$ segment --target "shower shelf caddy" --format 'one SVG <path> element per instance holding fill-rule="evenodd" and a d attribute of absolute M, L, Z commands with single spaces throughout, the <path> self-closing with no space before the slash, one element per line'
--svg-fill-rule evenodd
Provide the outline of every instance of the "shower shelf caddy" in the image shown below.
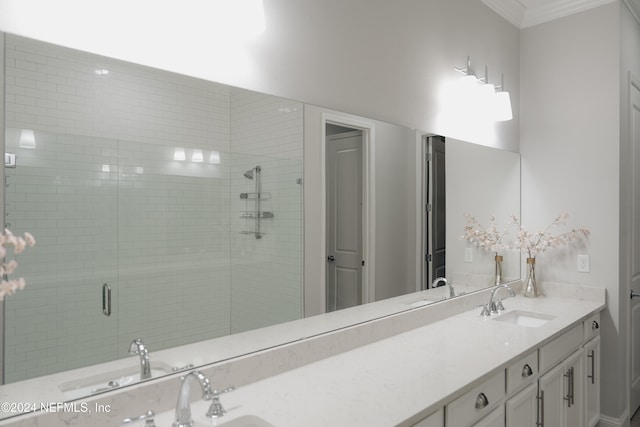
<path fill-rule="evenodd" d="M 255 201 L 254 207 L 254 211 L 242 211 L 241 218 L 255 220 L 254 231 L 241 231 L 240 234 L 254 234 L 256 239 L 260 239 L 265 233 L 261 232 L 261 220 L 274 218 L 274 214 L 271 212 L 261 210 L 261 202 L 264 200 L 268 200 L 271 198 L 271 194 L 261 192 L 261 183 L 260 179 L 261 171 L 261 166 L 256 166 L 243 174 L 246 178 L 254 180 L 255 184 L 255 192 L 251 193 L 240 193 L 240 199 Z"/>

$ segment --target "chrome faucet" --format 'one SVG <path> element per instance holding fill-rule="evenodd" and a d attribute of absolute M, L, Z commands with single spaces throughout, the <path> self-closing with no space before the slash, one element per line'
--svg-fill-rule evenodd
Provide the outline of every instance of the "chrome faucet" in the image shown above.
<path fill-rule="evenodd" d="M 199 371 L 193 371 L 182 378 L 182 384 L 179 393 L 175 415 L 175 420 L 172 426 L 175 427 L 190 427 L 195 426 L 191 416 L 190 403 L 190 385 L 192 380 L 196 379 L 200 384 L 202 391 L 202 398 L 207 401 L 212 400 L 214 395 L 209 380 Z"/>
<path fill-rule="evenodd" d="M 494 314 L 498 313 L 498 306 L 494 300 L 494 296 L 499 290 L 503 288 L 508 290 L 510 294 L 510 296 L 515 297 L 515 293 L 512 288 L 505 284 L 499 284 L 494 287 L 490 294 L 490 298 L 488 303 L 490 314 Z M 503 306 L 502 309 L 504 308 Z"/>
<path fill-rule="evenodd" d="M 134 355 L 140 355 L 140 364 L 141 368 L 140 373 L 140 379 L 147 379 L 151 378 L 151 370 L 148 350 L 145 346 L 141 338 L 136 338 L 138 339 L 133 340 L 130 346 L 129 354 Z"/>
<path fill-rule="evenodd" d="M 434 280 L 432 284 L 432 288 L 435 288 L 441 286 L 447 286 L 449 289 L 449 296 L 450 298 L 455 297 L 455 291 L 454 286 L 450 284 L 446 278 L 442 277 L 439 277 Z M 442 281 L 445 285 L 439 285 Z"/>

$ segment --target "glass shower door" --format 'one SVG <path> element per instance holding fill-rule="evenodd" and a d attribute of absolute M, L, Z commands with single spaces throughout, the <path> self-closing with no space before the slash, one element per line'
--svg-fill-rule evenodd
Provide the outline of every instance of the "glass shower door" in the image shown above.
<path fill-rule="evenodd" d="M 117 345 L 117 204 L 117 141 L 99 138 L 38 132 L 22 129 L 8 128 L 6 134 L 6 152 L 16 154 L 16 167 L 5 169 L 6 189 L 5 223 L 15 233 L 31 232 L 37 240 L 36 246 L 20 255 L 17 273 L 27 281 L 25 289 L 5 299 L 5 379 L 7 383 L 111 360 L 116 357 Z"/>

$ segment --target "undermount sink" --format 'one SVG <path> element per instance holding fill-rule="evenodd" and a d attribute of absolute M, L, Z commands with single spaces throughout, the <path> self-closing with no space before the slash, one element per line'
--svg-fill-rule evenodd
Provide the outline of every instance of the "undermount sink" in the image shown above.
<path fill-rule="evenodd" d="M 111 390 L 140 381 L 140 366 L 132 366 L 132 367 L 95 375 L 74 380 L 60 384 L 59 388 L 63 393 L 65 399 L 76 399 Z M 173 372 L 172 368 L 168 365 L 164 363 L 151 363 L 151 378 L 165 375 Z"/>
<path fill-rule="evenodd" d="M 547 314 L 531 312 L 520 310 L 514 310 L 494 318 L 492 320 L 514 324 L 520 326 L 533 328 L 541 326 L 545 324 L 555 317 Z"/>
<path fill-rule="evenodd" d="M 447 298 L 443 296 L 441 297 L 431 296 L 429 297 L 423 297 L 418 300 L 414 300 L 406 303 L 408 305 L 413 308 L 418 307 L 420 307 L 434 302 L 441 301 L 445 300 Z"/>

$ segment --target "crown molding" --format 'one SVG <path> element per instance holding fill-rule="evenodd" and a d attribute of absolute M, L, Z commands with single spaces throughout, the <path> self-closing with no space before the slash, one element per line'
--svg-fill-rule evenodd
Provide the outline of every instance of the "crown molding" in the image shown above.
<path fill-rule="evenodd" d="M 512 24 L 518 28 L 520 28 L 525 16 L 526 9 L 518 0 L 482 0 L 482 2 Z"/>
<path fill-rule="evenodd" d="M 521 29 L 544 23 L 616 1 L 618 0 L 551 0 L 534 7 L 527 7 L 525 0 L 520 1 L 516 0 L 481 0 L 490 8 L 517 27 Z M 630 10 L 633 6 L 636 12 L 640 11 L 640 0 L 622 0 L 626 3 L 630 4 Z"/>

